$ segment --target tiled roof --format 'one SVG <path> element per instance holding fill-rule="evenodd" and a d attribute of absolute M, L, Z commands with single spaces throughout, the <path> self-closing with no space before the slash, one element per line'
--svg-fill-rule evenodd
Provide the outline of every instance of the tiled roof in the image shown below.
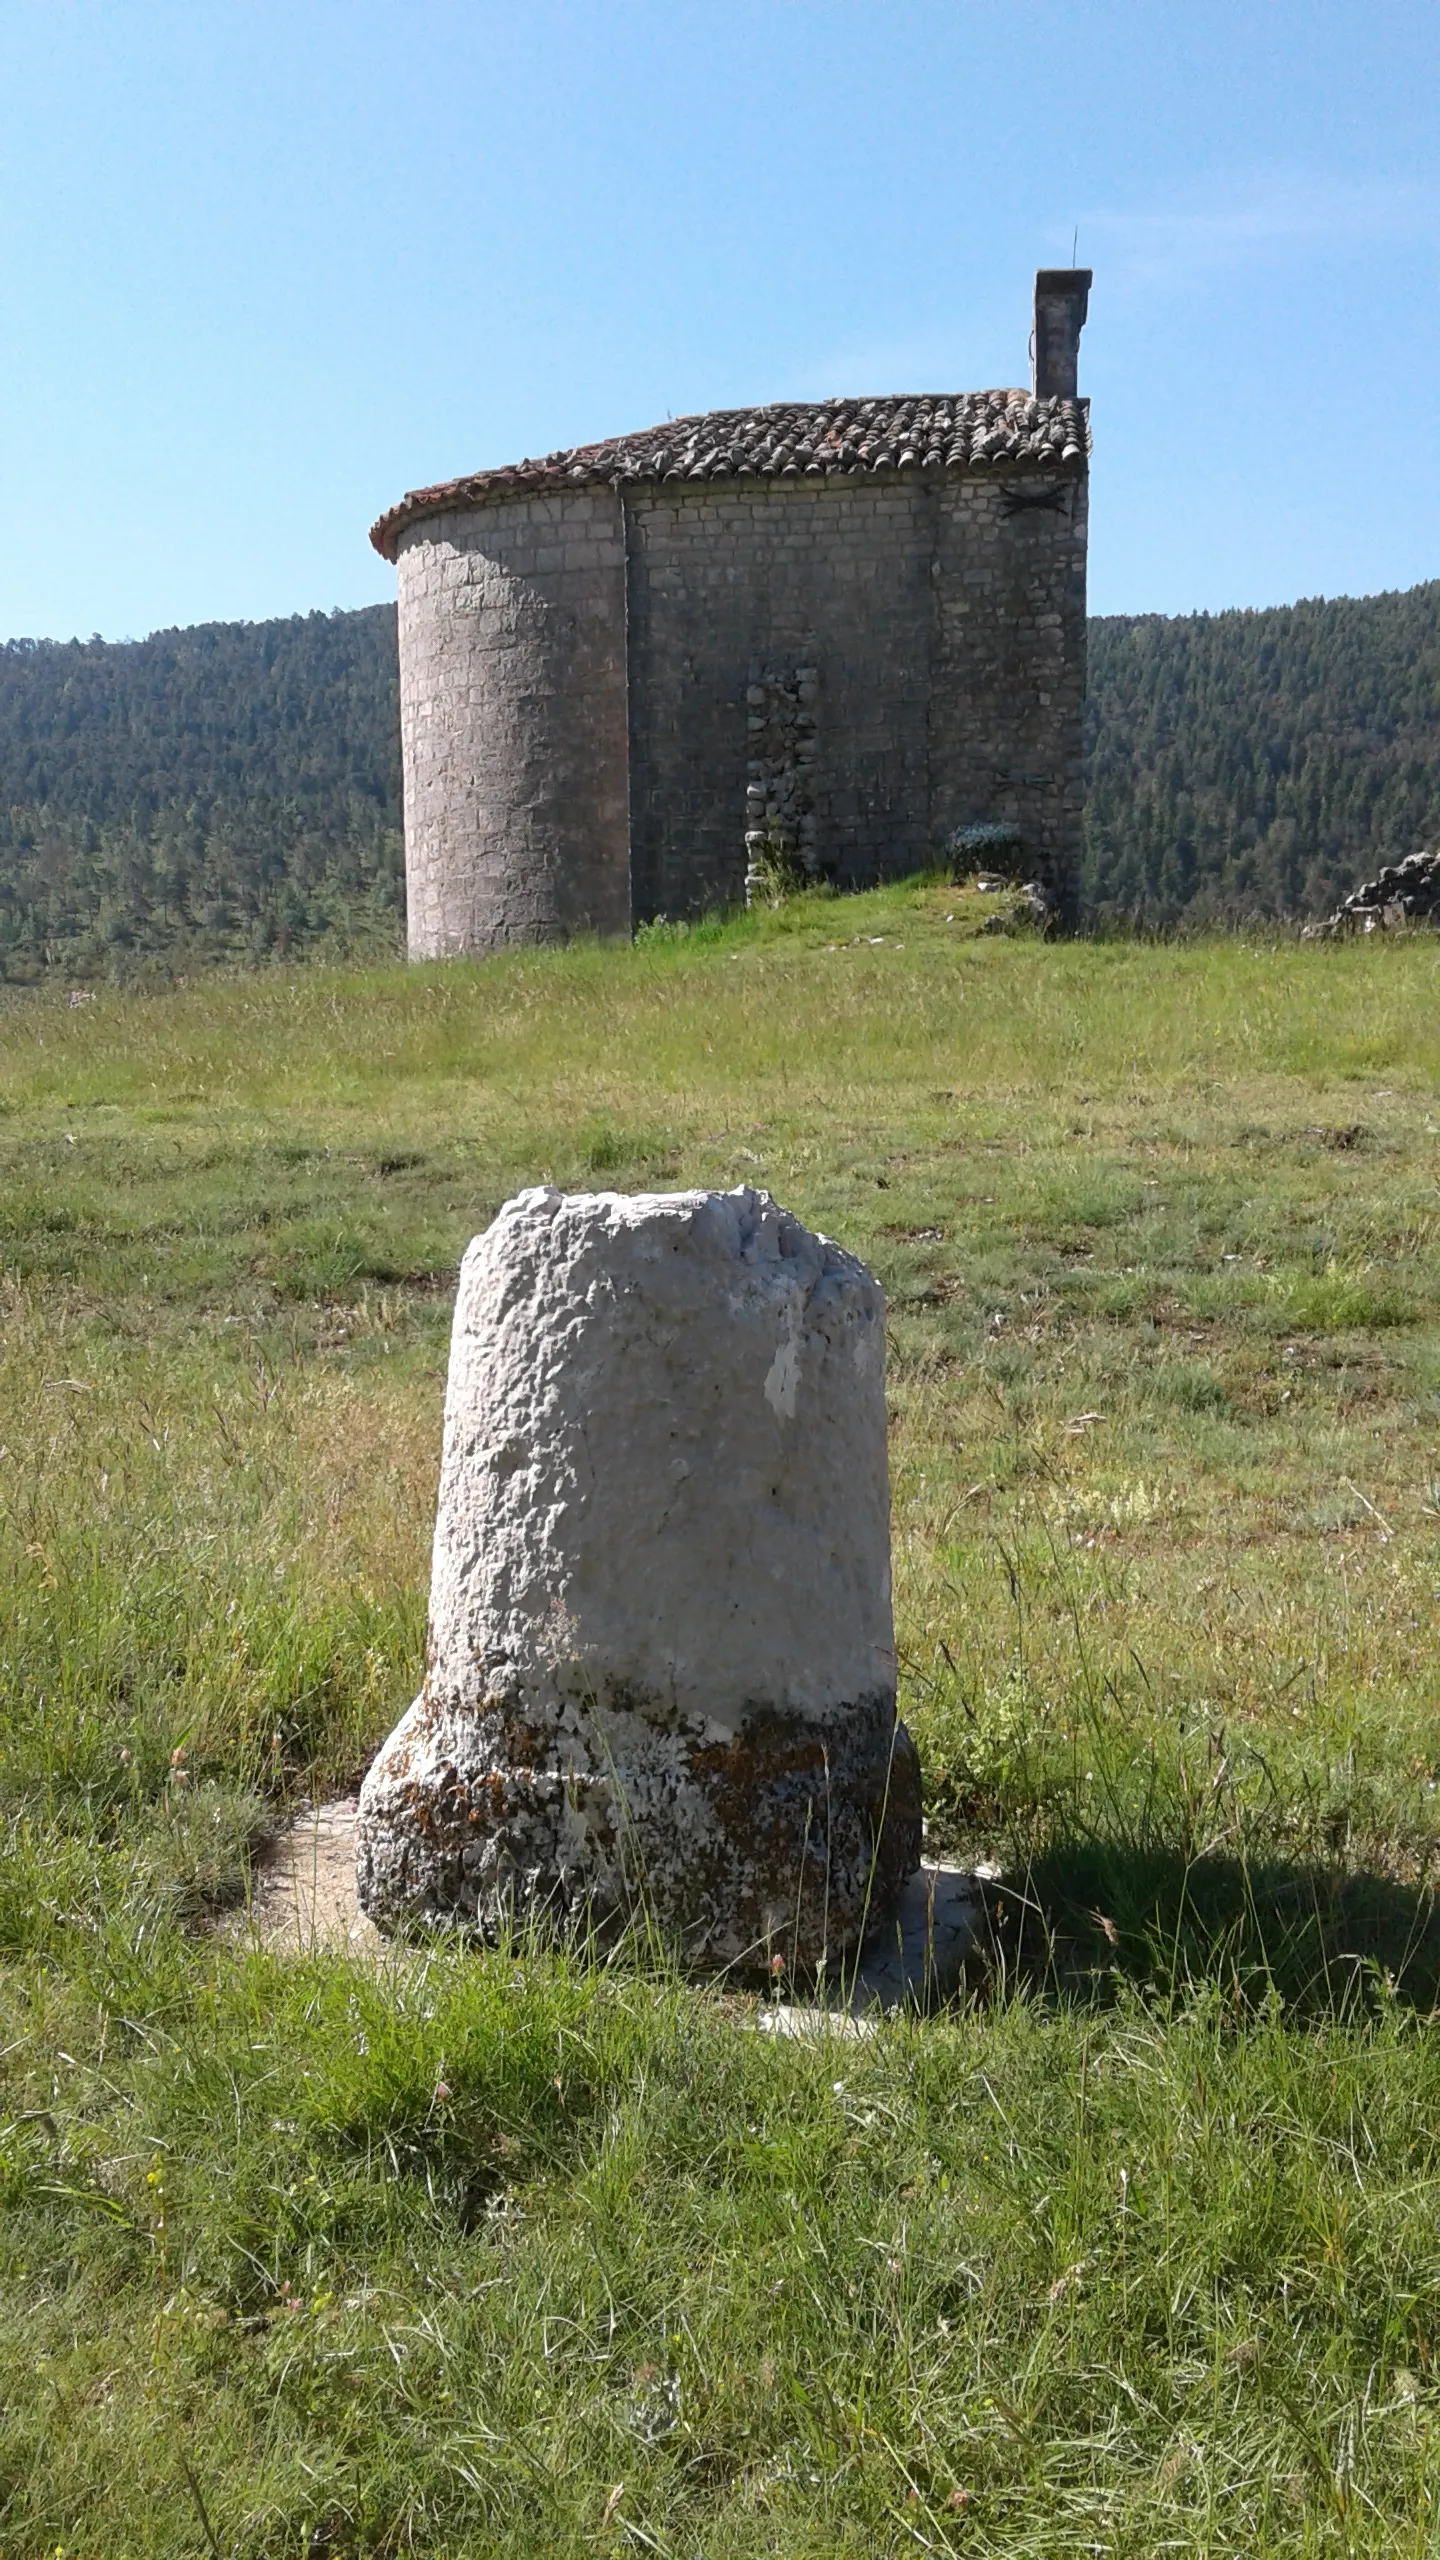
<path fill-rule="evenodd" d="M 620 484 L 753 476 L 875 475 L 896 471 L 961 471 L 1079 467 L 1088 453 L 1087 402 L 999 390 L 979 393 L 844 400 L 802 405 L 782 404 L 673 420 L 633 435 L 563 451 L 409 493 L 371 527 L 372 544 L 392 560 L 399 535 L 414 520 L 445 509 L 574 484 Z"/>

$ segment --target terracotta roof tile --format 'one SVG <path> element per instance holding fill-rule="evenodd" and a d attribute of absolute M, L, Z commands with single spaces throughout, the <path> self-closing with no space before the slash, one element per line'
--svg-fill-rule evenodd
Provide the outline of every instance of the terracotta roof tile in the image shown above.
<path fill-rule="evenodd" d="M 633 435 L 569 449 L 410 493 L 377 520 L 369 536 L 376 549 L 393 561 L 399 534 L 417 519 L 444 510 L 572 484 L 613 485 L 737 477 L 872 476 L 884 472 L 1080 468 L 1088 452 L 1088 401 L 1037 397 L 1017 389 L 975 393 L 844 400 L 811 404 L 781 404 L 673 420 Z"/>

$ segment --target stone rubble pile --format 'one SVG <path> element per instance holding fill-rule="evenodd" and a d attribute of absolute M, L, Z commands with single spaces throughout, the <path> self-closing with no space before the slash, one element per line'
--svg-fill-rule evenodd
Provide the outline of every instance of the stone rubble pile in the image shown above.
<path fill-rule="evenodd" d="M 818 673 L 814 667 L 804 666 L 789 670 L 757 670 L 747 689 L 746 906 L 762 903 L 777 887 L 813 885 L 820 877 L 818 830 L 813 798 L 817 742 Z"/>
<path fill-rule="evenodd" d="M 1328 918 L 1304 928 L 1302 939 L 1333 938 L 1356 932 L 1370 933 L 1434 919 L 1440 912 L 1440 846 L 1410 854 L 1398 863 L 1385 866 L 1376 877 L 1355 889 Z"/>
<path fill-rule="evenodd" d="M 979 930 L 985 935 L 1005 935 L 1034 930 L 1042 932 L 1052 924 L 1055 912 L 1054 905 L 1044 883 L 1035 879 L 1015 884 L 1010 906 L 987 918 Z"/>
<path fill-rule="evenodd" d="M 693 1965 L 752 1973 L 832 1966 L 891 1914 L 920 1856 L 919 1762 L 896 1713 L 882 1290 L 864 1265 L 755 1190 L 629 1196 L 528 1190 L 509 1202 L 464 1256 L 452 1338 L 424 1689 L 370 1768 L 359 1803 L 356 1864 L 361 1906 L 382 1928 L 449 1920 L 492 1940 L 533 1919 L 583 1934 L 646 1914 Z"/>
<path fill-rule="evenodd" d="M 958 881 L 972 874 L 981 892 L 1012 891 L 1011 906 L 987 919 L 981 929 L 984 934 L 1001 935 L 1049 927 L 1055 919 L 1055 903 L 1046 885 L 1040 878 L 1020 878 L 1027 854 L 1019 825 L 1004 820 L 972 823 L 956 828 L 947 840 L 946 853 L 952 874 Z"/>

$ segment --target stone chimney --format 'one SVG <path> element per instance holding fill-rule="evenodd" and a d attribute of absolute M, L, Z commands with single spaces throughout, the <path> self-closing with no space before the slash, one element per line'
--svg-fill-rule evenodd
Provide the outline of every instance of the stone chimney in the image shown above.
<path fill-rule="evenodd" d="M 1036 397 L 1076 398 L 1079 339 L 1087 316 L 1092 270 L 1038 270 L 1035 285 L 1033 383 Z"/>

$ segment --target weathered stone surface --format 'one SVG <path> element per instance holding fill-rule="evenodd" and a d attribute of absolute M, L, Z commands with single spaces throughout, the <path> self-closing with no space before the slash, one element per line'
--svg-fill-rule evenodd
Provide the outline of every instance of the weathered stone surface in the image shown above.
<path fill-rule="evenodd" d="M 1083 790 L 1087 488 L 1084 473 L 1058 471 L 1021 484 L 970 473 L 924 478 L 735 480 L 621 489 L 626 524 L 630 862 L 633 916 L 686 916 L 740 900 L 754 858 L 748 784 L 772 779 L 771 704 L 749 705 L 746 694 L 812 670 L 815 755 L 805 763 L 797 814 L 812 818 L 803 868 L 848 891 L 934 864 L 957 827 L 984 822 L 1009 827 L 1023 850 L 1024 876 L 1044 879 L 1058 914 L 1068 913 L 1077 874 Z"/>
<path fill-rule="evenodd" d="M 1304 927 L 1302 939 L 1342 938 L 1350 934 L 1395 930 L 1411 924 L 1440 922 L 1440 846 L 1412 853 L 1399 862 L 1385 866 L 1375 878 L 1358 886 L 1328 918 Z"/>
<path fill-rule="evenodd" d="M 995 1954 L 989 1897 L 997 1870 L 987 1865 L 969 1870 L 926 1862 L 908 1879 L 889 1918 L 868 1934 L 862 1953 L 816 1985 L 814 1993 L 800 2002 L 784 1996 L 760 2007 L 753 2022 L 759 2031 L 814 2040 L 872 2030 L 883 2016 L 904 2009 L 921 2015 L 940 2009 L 966 1990 L 979 1990 L 993 1973 Z"/>
<path fill-rule="evenodd" d="M 888 1910 L 919 1857 L 919 1773 L 908 1735 L 895 1722 L 882 1292 L 865 1267 L 755 1191 L 629 1196 L 527 1191 L 508 1204 L 464 1258 L 452 1343 L 425 1689 L 366 1777 L 356 1841 L 361 1902 L 381 1925 L 447 1914 L 490 1934 L 532 1914 L 603 1927 L 645 1905 L 695 1963 L 745 1968 L 780 1953 L 797 1968 L 839 1955 Z"/>
<path fill-rule="evenodd" d="M 611 491 L 580 490 L 562 500 L 510 498 L 483 510 L 440 515 L 402 541 L 399 557 L 401 739 L 404 770 L 408 932 L 411 958 L 426 959 L 594 932 L 626 936 L 631 925 L 627 809 L 624 530 L 618 501 Z"/>

